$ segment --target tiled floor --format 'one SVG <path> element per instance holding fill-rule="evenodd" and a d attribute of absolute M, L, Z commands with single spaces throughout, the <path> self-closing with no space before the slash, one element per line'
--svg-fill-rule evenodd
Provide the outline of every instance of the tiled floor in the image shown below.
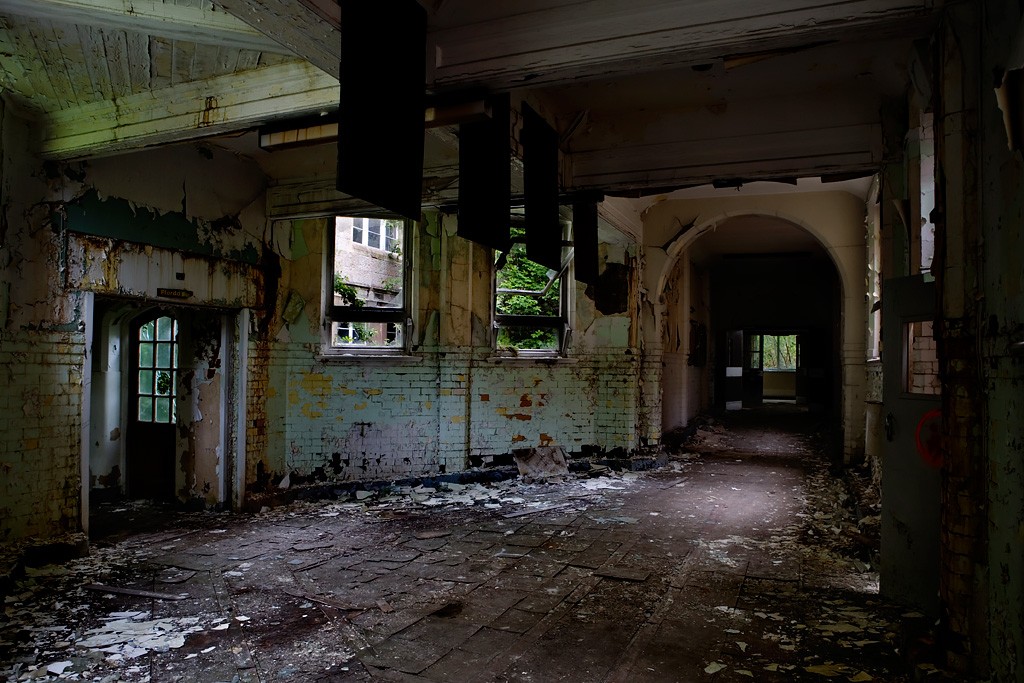
<path fill-rule="evenodd" d="M 554 485 L 505 483 L 491 507 L 461 504 L 430 507 L 406 497 L 293 505 L 254 515 L 185 513 L 110 545 L 97 544 L 91 557 L 34 575 L 7 599 L 8 625 L 0 630 L 0 651 L 9 681 L 25 675 L 56 678 L 49 665 L 81 680 L 172 681 L 711 681 L 909 681 L 899 623 L 906 610 L 880 603 L 876 576 L 858 559 L 835 553 L 830 533 L 827 467 L 805 436 L 772 423 L 745 424 L 742 418 L 728 425 L 708 453 L 673 460 L 667 468 L 646 473 L 575 479 Z M 122 594 L 124 588 L 167 594 L 165 599 Z M 780 423 L 792 430 L 809 428 L 797 415 Z M 111 586 L 110 590 L 86 588 L 91 582 Z"/>

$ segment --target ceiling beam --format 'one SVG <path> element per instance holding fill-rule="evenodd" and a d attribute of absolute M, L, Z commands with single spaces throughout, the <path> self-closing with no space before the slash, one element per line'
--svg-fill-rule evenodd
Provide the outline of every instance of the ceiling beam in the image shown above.
<path fill-rule="evenodd" d="M 0 12 L 8 15 L 144 33 L 166 38 L 227 47 L 288 54 L 289 50 L 226 12 L 160 2 L 156 0 L 3 0 Z"/>
<path fill-rule="evenodd" d="M 598 0 L 587 2 L 584 10 L 578 2 L 529 2 L 512 14 L 496 5 L 475 9 L 466 6 L 478 0 L 449 0 L 434 18 L 427 46 L 434 65 L 427 83 L 436 88 L 462 87 L 471 84 L 508 88 L 542 85 L 617 75 L 627 72 L 696 63 L 759 50 L 793 47 L 819 41 L 844 40 L 868 36 L 876 38 L 886 31 L 913 32 L 928 30 L 921 18 L 932 11 L 933 0 L 789 0 L 771 3 L 752 3 L 748 0 Z M 466 19 L 466 12 L 481 14 L 477 22 Z"/>
<path fill-rule="evenodd" d="M 292 53 L 301 57 L 335 78 L 339 76 L 340 50 L 340 25 L 330 18 L 329 3 L 318 0 L 237 0 L 214 0 L 217 6 L 275 42 L 286 47 Z M 387 36 L 381 35 L 382 47 L 386 46 Z"/>
<path fill-rule="evenodd" d="M 45 158 L 67 159 L 106 155 L 162 144 L 251 128 L 275 119 L 308 115 L 337 107 L 339 82 L 306 62 L 295 61 L 142 93 L 54 112 L 47 119 L 40 150 Z"/>
<path fill-rule="evenodd" d="M 873 172 L 882 163 L 881 134 L 877 100 L 858 91 L 814 92 L 780 98 L 731 101 L 721 109 L 698 108 L 647 112 L 648 116 L 633 118 L 594 113 L 588 128 L 574 137 L 571 147 L 572 190 L 599 188 L 611 192 L 648 188 L 669 188 L 708 183 L 714 180 L 820 175 L 844 171 Z"/>

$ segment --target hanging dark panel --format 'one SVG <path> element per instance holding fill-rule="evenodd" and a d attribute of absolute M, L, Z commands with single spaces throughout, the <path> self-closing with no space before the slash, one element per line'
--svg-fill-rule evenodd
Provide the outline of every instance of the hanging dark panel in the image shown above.
<path fill-rule="evenodd" d="M 426 52 L 426 11 L 414 0 L 390 0 L 386 3 L 367 0 L 340 0 L 341 22 L 340 94 L 338 137 L 337 187 L 339 191 L 414 220 L 419 220 L 422 189 L 423 165 Z"/>
<path fill-rule="evenodd" d="M 573 203 L 573 216 L 572 229 L 574 253 L 575 279 L 586 284 L 596 284 L 598 279 L 598 210 L 597 201 L 593 198 L 576 198 Z"/>
<path fill-rule="evenodd" d="M 554 270 L 561 269 L 561 255 L 562 233 L 559 217 L 558 155 L 558 135 L 550 125 L 524 102 L 522 106 L 523 122 L 521 137 L 523 149 L 524 183 L 524 203 L 527 257 L 531 260 Z"/>
<path fill-rule="evenodd" d="M 510 246 L 509 209 L 511 203 L 510 102 L 507 94 L 490 97 L 491 118 L 480 121 L 462 123 L 459 127 L 459 167 L 458 236 L 501 251 L 507 251 Z"/>

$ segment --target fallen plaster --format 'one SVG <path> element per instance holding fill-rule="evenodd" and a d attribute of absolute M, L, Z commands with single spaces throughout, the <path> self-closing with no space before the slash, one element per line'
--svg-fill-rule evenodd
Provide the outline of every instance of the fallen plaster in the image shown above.
<path fill-rule="evenodd" d="M 249 515 L 148 512 L 143 505 L 113 510 L 123 516 L 162 515 L 160 526 L 94 546 L 92 556 L 26 573 L 7 595 L 0 644 L 7 680 L 312 680 L 323 677 L 359 681 L 411 676 L 432 680 L 698 680 L 712 674 L 744 680 L 950 681 L 936 667 L 927 643 L 905 629 L 921 617 L 878 599 L 875 573 L 845 539 L 848 524 L 856 526 L 856 502 L 872 503 L 829 476 L 826 463 L 802 439 L 768 435 L 787 455 L 752 453 L 750 441 L 719 425 L 720 444 L 696 443 L 658 470 L 619 473 L 598 466 L 554 484 L 528 484 L 518 477 L 495 482 L 398 485 L 332 501 L 302 501 Z"/>

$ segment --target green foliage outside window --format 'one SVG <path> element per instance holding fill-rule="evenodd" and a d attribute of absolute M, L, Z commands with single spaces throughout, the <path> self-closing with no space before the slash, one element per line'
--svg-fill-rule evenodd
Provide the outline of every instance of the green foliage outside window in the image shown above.
<path fill-rule="evenodd" d="M 527 259 L 525 245 L 521 242 L 516 242 L 509 251 L 504 266 L 497 272 L 497 288 L 503 289 L 528 290 L 538 295 L 516 294 L 498 291 L 496 299 L 496 310 L 499 315 L 558 316 L 560 312 L 559 279 L 555 280 L 545 293 L 539 294 L 548 284 L 550 277 L 548 268 Z M 549 349 L 557 347 L 558 337 L 557 330 L 550 327 L 519 327 L 502 327 L 499 332 L 498 345 L 503 348 L 538 349 Z M 512 239 L 522 238 L 524 230 L 512 227 Z"/>
<path fill-rule="evenodd" d="M 764 369 L 796 369 L 797 352 L 796 335 L 790 335 L 784 336 L 764 335 Z"/>
<path fill-rule="evenodd" d="M 334 293 L 340 295 L 345 305 L 359 308 L 363 307 L 365 302 L 359 298 L 355 287 L 348 283 L 343 275 L 335 274 L 334 277 L 333 289 Z"/>

